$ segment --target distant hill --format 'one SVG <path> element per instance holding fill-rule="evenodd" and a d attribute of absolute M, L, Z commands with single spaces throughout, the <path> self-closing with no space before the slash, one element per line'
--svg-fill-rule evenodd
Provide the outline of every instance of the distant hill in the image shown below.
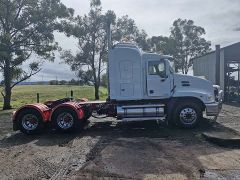
<path fill-rule="evenodd" d="M 49 81 L 36 81 L 32 82 L 22 82 L 17 85 L 49 85 Z"/>

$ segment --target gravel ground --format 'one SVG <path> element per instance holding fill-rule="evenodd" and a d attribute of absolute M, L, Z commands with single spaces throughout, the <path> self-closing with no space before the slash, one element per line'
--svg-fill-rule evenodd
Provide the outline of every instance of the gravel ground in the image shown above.
<path fill-rule="evenodd" d="M 225 126 L 236 130 L 240 132 L 240 104 L 233 104 L 229 105 L 224 105 L 220 115 L 219 116 L 217 122 L 224 125 Z"/>
<path fill-rule="evenodd" d="M 240 108 L 233 105 L 224 105 L 223 110 L 217 122 L 207 120 L 198 128 L 193 130 L 171 129 L 155 122 L 122 123 L 117 122 L 112 119 L 99 120 L 91 119 L 89 124 L 82 130 L 77 133 L 69 134 L 60 134 L 53 132 L 47 132 L 44 134 L 36 136 L 27 136 L 19 132 L 13 132 L 10 130 L 11 126 L 10 117 L 0 121 L 1 130 L 0 137 L 0 173 L 1 179 L 109 179 L 217 179 L 240 179 L 240 149 L 219 147 L 204 140 L 200 134 L 204 131 L 209 131 L 219 127 L 228 129 L 233 128 L 240 131 L 240 123 L 238 123 L 240 115 Z"/>

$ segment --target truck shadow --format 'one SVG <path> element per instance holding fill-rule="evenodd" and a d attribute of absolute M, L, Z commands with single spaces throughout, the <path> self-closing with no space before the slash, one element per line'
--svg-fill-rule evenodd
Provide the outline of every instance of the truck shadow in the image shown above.
<path fill-rule="evenodd" d="M 229 131 L 233 130 L 215 122 L 208 119 L 204 119 L 202 123 L 198 127 L 194 129 L 181 129 L 176 127 L 170 128 L 165 125 L 165 124 L 154 121 L 130 122 L 123 122 L 115 121 L 107 120 L 109 121 L 100 120 L 102 121 L 97 120 L 89 121 L 84 125 L 84 127 L 72 133 L 58 133 L 54 131 L 49 128 L 42 134 L 38 135 L 26 135 L 20 132 L 16 132 L 0 140 L 0 147 L 8 147 L 21 145 L 29 143 L 34 141 L 35 144 L 39 146 L 53 146 L 57 145 L 61 147 L 66 145 L 70 143 L 76 138 L 80 138 L 86 136 L 95 137 L 100 136 L 108 136 L 112 138 L 117 138 L 121 137 L 132 138 L 142 137 L 151 138 L 173 138 L 171 139 L 180 138 L 187 138 L 196 136 L 200 138 L 201 133 L 210 131 L 215 130 L 224 130 Z"/>
<path fill-rule="evenodd" d="M 84 131 L 83 132 L 83 137 L 84 135 L 97 136 L 101 136 L 103 135 L 115 137 L 129 137 L 129 138 L 133 137 L 137 137 L 160 138 L 167 138 L 165 137 L 180 138 L 189 137 L 189 135 L 197 135 L 201 133 L 206 131 L 210 131 L 217 128 L 221 128 L 222 129 L 227 128 L 216 122 L 208 119 L 203 119 L 202 123 L 196 128 L 192 129 L 186 129 L 175 127 L 169 127 L 165 124 L 160 122 L 152 121 L 131 122 L 111 121 L 99 121 L 92 123 L 86 127 Z"/>

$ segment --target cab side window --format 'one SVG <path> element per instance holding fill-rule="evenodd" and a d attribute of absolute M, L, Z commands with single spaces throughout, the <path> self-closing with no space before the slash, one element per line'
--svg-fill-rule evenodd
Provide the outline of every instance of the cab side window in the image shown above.
<path fill-rule="evenodd" d="M 149 61 L 148 64 L 148 74 L 151 75 L 158 75 L 163 78 L 167 77 L 166 76 L 166 69 L 164 61 Z"/>

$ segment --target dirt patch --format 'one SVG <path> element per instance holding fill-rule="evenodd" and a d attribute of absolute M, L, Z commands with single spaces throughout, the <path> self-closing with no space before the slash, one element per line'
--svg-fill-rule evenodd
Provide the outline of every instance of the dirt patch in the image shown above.
<path fill-rule="evenodd" d="M 229 105 L 224 105 L 221 113 L 218 118 L 217 122 L 218 122 L 226 127 L 228 127 L 236 130 L 240 132 L 240 105 L 238 104 L 233 104 Z"/>
<path fill-rule="evenodd" d="M 205 141 L 201 136 L 201 132 L 210 130 L 220 125 L 207 119 L 198 129 L 192 130 L 170 129 L 154 122 L 122 123 L 117 122 L 112 119 L 105 120 L 93 120 L 80 132 L 72 134 L 58 134 L 54 132 L 46 132 L 45 134 L 36 136 L 27 136 L 19 132 L 1 131 L 0 150 L 0 169 L 1 179 L 98 179 L 100 178 L 111 179 L 209 179 L 224 178 L 229 179 L 239 179 L 240 169 L 240 150 L 237 148 L 223 148 Z M 220 116 L 219 121 L 223 129 L 225 125 L 229 128 L 240 126 L 236 121 L 240 117 L 235 111 L 240 112 L 238 107 L 231 107 L 227 105 Z M 11 126 L 11 121 L 9 119 L 0 125 L 2 128 Z"/>
<path fill-rule="evenodd" d="M 0 110 L 0 139 L 4 138 L 4 136 L 5 138 L 7 134 L 12 132 L 12 126 L 11 115 L 13 110 L 8 111 L 4 111 Z M 11 135 L 10 133 L 9 136 Z"/>

